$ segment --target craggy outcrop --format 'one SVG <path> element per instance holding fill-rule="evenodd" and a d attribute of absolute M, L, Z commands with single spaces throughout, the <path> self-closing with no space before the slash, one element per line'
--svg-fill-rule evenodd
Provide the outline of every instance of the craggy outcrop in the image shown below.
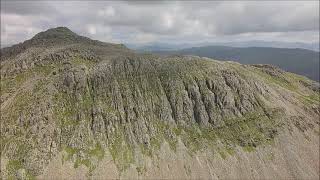
<path fill-rule="evenodd" d="M 123 46 L 103 43 L 79 36 L 65 28 L 57 28 L 40 33 L 24 43 L 4 50 L 4 58 L 1 62 L 1 174 L 3 178 L 30 178 L 42 175 L 53 160 L 59 158 L 64 162 L 72 163 L 76 169 L 81 166 L 88 168 L 87 177 L 93 176 L 109 153 L 120 174 L 135 166 L 135 171 L 142 177 L 149 173 L 143 162 L 150 158 L 156 163 L 155 157 L 160 157 L 164 155 L 163 145 L 168 144 L 172 152 L 180 153 L 181 147 L 191 156 L 196 155 L 200 152 L 213 152 L 214 157 L 220 156 L 224 158 L 226 153 L 232 156 L 244 151 L 251 152 L 274 143 L 285 131 L 301 134 L 315 133 L 319 127 L 319 84 L 301 76 L 286 72 L 270 65 L 243 65 L 232 62 L 221 62 L 206 58 L 191 56 L 174 56 L 163 58 L 149 54 L 136 54 Z M 193 171 L 192 166 L 185 169 L 191 175 Z M 300 174 L 296 175 L 288 173 L 294 177 L 305 177 Z M 310 177 L 319 176 L 319 171 Z M 163 171 L 161 166 L 158 171 Z"/>

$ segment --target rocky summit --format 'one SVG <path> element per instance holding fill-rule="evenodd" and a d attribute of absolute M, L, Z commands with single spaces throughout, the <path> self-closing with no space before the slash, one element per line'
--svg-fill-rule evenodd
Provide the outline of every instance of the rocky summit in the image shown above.
<path fill-rule="evenodd" d="M 11 47 L 1 49 L 1 179 L 8 179 L 160 179 L 319 179 L 319 124 L 320 106 L 319 99 L 320 87 L 318 83 L 302 76 L 287 72 L 270 65 L 244 65 L 229 61 L 224 62 L 198 56 L 174 56 L 162 57 L 150 54 L 139 54 L 122 45 L 101 42 L 80 36 L 64 27 L 58 27 L 38 34 L 31 39 Z"/>

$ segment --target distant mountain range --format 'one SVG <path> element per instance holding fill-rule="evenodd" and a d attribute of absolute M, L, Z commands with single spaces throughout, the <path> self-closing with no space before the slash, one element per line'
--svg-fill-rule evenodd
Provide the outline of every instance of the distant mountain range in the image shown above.
<path fill-rule="evenodd" d="M 160 51 L 175 50 L 179 50 L 187 48 L 197 47 L 208 46 L 221 46 L 242 47 L 264 47 L 285 48 L 298 48 L 311 50 L 315 51 L 319 51 L 319 42 L 306 43 L 300 42 L 291 42 L 269 41 L 263 41 L 255 40 L 253 41 L 242 41 L 222 42 L 218 42 L 212 43 L 208 42 L 198 43 L 162 43 L 160 42 L 152 43 L 145 45 L 141 46 L 134 44 L 126 44 L 129 48 L 134 49 L 140 51 Z"/>
<path fill-rule="evenodd" d="M 319 81 L 319 52 L 305 49 L 301 49 L 297 48 L 296 49 L 284 48 L 258 47 L 240 47 L 218 46 L 205 46 L 203 47 L 196 47 L 183 49 L 179 50 L 165 51 L 151 51 L 154 53 L 164 55 L 170 55 L 174 54 L 179 55 L 194 55 L 203 57 L 207 57 L 219 60 L 226 61 L 235 61 L 244 64 L 270 64 L 278 66 L 284 70 L 302 75 L 314 80 Z"/>

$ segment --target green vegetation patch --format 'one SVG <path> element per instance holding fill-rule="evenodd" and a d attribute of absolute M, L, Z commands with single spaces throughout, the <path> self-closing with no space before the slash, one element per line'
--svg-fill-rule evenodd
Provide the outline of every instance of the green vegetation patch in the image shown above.
<path fill-rule="evenodd" d="M 10 160 L 8 161 L 6 165 L 6 169 L 8 177 L 8 179 L 17 179 L 18 175 L 18 171 L 24 172 L 24 175 L 26 179 L 34 179 L 34 175 L 30 172 L 24 162 L 25 162 L 25 158 L 32 149 L 32 147 L 28 142 L 24 142 L 20 140 L 11 140 L 8 145 L 12 150 L 9 152 L 7 152 L 7 155 Z M 21 176 L 23 174 L 22 172 Z"/>
<path fill-rule="evenodd" d="M 90 150 L 89 150 L 88 154 L 91 156 L 95 156 L 96 157 L 100 160 L 102 160 L 105 154 L 105 152 L 101 145 L 98 143 L 97 143 L 94 149 Z"/>
<path fill-rule="evenodd" d="M 253 68 L 254 73 L 255 73 L 266 80 L 267 80 L 267 82 L 278 85 L 279 86 L 292 91 L 296 91 L 296 87 L 295 82 L 290 79 L 286 78 L 285 75 L 279 74 L 279 76 L 272 76 L 261 69 L 259 68 Z"/>
<path fill-rule="evenodd" d="M 55 103 L 58 106 L 55 106 L 54 113 L 58 120 L 58 124 L 63 128 L 69 127 L 73 127 L 78 126 L 81 120 L 90 120 L 91 118 L 91 109 L 93 105 L 93 100 L 91 94 L 88 92 L 84 92 L 80 100 L 79 98 L 78 100 L 74 94 L 66 93 L 61 92 L 54 95 L 54 99 Z M 78 116 L 81 111 L 85 117 L 78 119 Z"/>
<path fill-rule="evenodd" d="M 120 171 L 123 171 L 130 167 L 130 164 L 134 163 L 135 159 L 134 158 L 134 149 L 130 143 L 128 143 L 124 135 L 124 131 L 122 128 L 118 128 L 115 133 L 112 135 L 111 142 L 109 145 L 109 150 L 111 154 L 113 159 L 115 162 L 117 166 Z"/>
<path fill-rule="evenodd" d="M 68 146 L 64 148 L 65 153 L 66 151 L 66 156 L 63 156 L 62 159 L 63 164 L 66 161 L 72 161 L 74 164 L 74 168 L 77 168 L 82 165 L 86 166 L 89 170 L 89 172 L 92 172 L 97 166 L 100 160 L 101 161 L 102 160 L 105 154 L 105 152 L 101 145 L 98 143 L 97 142 L 95 146 L 91 145 L 89 145 L 84 149 L 79 148 L 75 148 Z M 99 161 L 97 162 L 92 160 L 95 158 Z"/>
<path fill-rule="evenodd" d="M 315 94 L 307 95 L 300 95 L 299 98 L 304 104 L 311 105 L 313 104 L 320 105 L 320 94 L 318 93 L 313 93 Z"/>
<path fill-rule="evenodd" d="M 81 65 L 85 65 L 86 67 L 91 68 L 96 64 L 96 61 L 92 60 L 87 60 L 83 58 L 79 57 L 74 57 L 76 58 L 73 58 L 70 62 L 75 65 L 77 66 Z"/>
<path fill-rule="evenodd" d="M 1 93 L 9 93 L 15 90 L 19 89 L 20 86 L 28 80 L 34 77 L 38 76 L 44 78 L 42 77 L 47 77 L 52 71 L 54 68 L 54 66 L 50 66 L 48 65 L 46 66 L 36 66 L 32 68 L 26 70 L 20 73 L 12 75 L 10 75 L 6 77 L 2 77 L 1 82 Z"/>
<path fill-rule="evenodd" d="M 257 146 L 263 145 L 272 144 L 273 140 L 282 124 L 280 118 L 281 110 L 277 109 L 267 109 L 268 115 L 264 114 L 263 112 L 259 113 L 249 113 L 240 118 L 224 119 L 225 125 L 221 127 L 202 127 L 195 124 L 187 126 L 181 126 L 179 125 L 175 127 L 171 126 L 167 123 L 160 121 L 153 122 L 156 128 L 156 133 L 150 140 L 150 146 L 141 145 L 142 152 L 147 155 L 153 156 L 164 141 L 168 142 L 172 150 L 176 151 L 178 139 L 180 138 L 189 151 L 190 155 L 192 155 L 199 151 L 206 150 L 210 150 L 218 152 L 222 158 L 226 158 L 229 155 L 233 156 L 236 152 L 236 146 L 242 147 L 244 151 L 251 152 L 255 150 Z"/>
<path fill-rule="evenodd" d="M 203 149 L 209 148 L 214 149 L 220 149 L 217 151 L 221 154 L 221 152 L 225 152 L 228 154 L 233 155 L 235 152 L 235 146 L 243 147 L 245 151 L 250 151 L 254 150 L 258 146 L 264 144 L 269 144 L 272 142 L 278 131 L 277 129 L 282 125 L 278 117 L 280 113 L 278 109 L 270 110 L 271 113 L 268 116 L 262 113 L 250 113 L 241 118 L 225 119 L 225 126 L 217 128 L 205 127 L 200 127 L 196 125 L 191 126 L 187 127 L 183 127 L 179 126 L 175 131 L 181 138 L 183 142 L 191 153 L 192 154 Z M 222 150 L 220 144 L 218 146 L 218 141 L 222 143 L 224 147 Z"/>

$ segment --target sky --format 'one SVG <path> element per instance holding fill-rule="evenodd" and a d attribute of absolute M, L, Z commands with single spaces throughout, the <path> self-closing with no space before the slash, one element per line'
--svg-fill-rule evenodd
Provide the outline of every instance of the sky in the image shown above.
<path fill-rule="evenodd" d="M 319 1 L 204 1 L 155 1 L 151 2 L 141 1 L 69 1 L 17 1 L 1 0 L 1 45 L 6 46 L 18 43 L 31 38 L 36 34 L 47 29 L 60 26 L 64 26 L 81 35 L 94 39 L 107 42 L 144 45 L 156 42 L 176 44 L 182 43 L 222 42 L 260 40 L 271 41 L 300 42 L 319 42 Z"/>

